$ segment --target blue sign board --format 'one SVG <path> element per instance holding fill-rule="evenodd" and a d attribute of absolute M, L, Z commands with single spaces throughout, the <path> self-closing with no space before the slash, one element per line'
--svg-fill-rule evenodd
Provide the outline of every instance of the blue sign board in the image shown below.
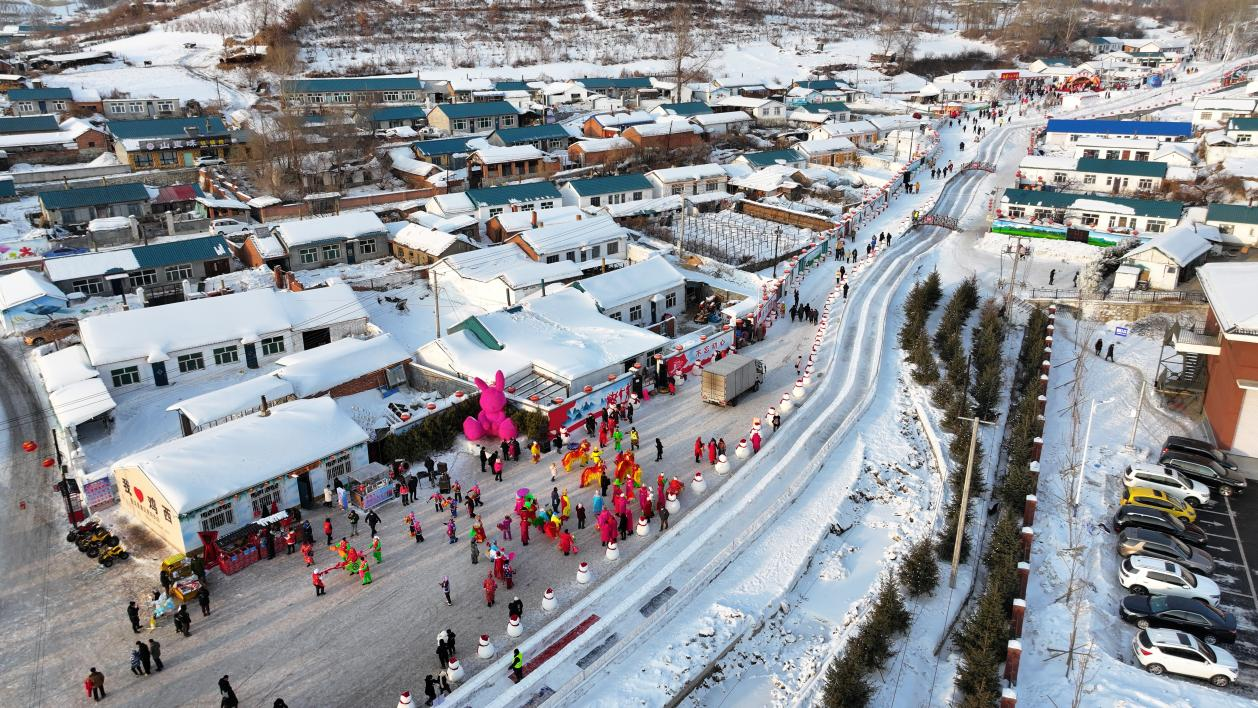
<path fill-rule="evenodd" d="M 1129 328 L 1122 326 L 1117 326 L 1114 331 L 1115 335 L 1120 337 L 1124 337 L 1128 336 L 1129 332 Z"/>

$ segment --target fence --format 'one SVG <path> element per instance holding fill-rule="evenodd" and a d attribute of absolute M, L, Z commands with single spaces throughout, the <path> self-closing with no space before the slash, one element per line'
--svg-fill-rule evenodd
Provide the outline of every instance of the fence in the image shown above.
<path fill-rule="evenodd" d="M 1097 293 L 1085 293 L 1077 288 L 1050 288 L 1034 287 L 1019 289 L 1019 296 L 1027 300 L 1037 300 L 1058 302 L 1063 300 L 1100 301 L 1119 303 L 1172 303 L 1203 304 L 1207 302 L 1204 293 L 1195 291 L 1161 291 L 1118 289 Z"/>

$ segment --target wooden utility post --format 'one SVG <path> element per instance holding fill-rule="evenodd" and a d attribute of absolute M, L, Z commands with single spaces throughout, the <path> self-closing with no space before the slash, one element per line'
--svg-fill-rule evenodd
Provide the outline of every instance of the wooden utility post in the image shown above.
<path fill-rule="evenodd" d="M 963 418 L 958 419 L 971 421 L 971 435 L 958 518 L 951 564 L 951 572 L 949 582 L 951 588 L 955 588 L 963 537 L 965 531 L 967 510 L 971 483 L 973 464 L 977 443 L 979 424 L 994 425 L 996 421 L 985 421 L 975 416 L 971 418 Z"/>

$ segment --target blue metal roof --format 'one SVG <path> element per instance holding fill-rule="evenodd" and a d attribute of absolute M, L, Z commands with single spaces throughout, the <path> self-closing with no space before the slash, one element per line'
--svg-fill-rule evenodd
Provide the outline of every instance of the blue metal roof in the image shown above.
<path fill-rule="evenodd" d="M 231 253 L 227 244 L 222 236 L 214 235 L 177 241 L 133 247 L 132 252 L 140 268 L 152 268 L 197 261 L 216 260 L 230 257 Z"/>
<path fill-rule="evenodd" d="M 170 118 L 130 121 L 114 121 L 109 123 L 108 129 L 118 139 L 153 139 L 186 138 L 195 136 L 223 136 L 230 133 L 219 115 L 187 118 Z"/>
<path fill-rule="evenodd" d="M 1147 121 L 1064 119 L 1049 119 L 1047 123 L 1046 132 L 1132 136 L 1175 137 L 1190 137 L 1193 133 L 1192 122 L 1171 122 Z"/>
<path fill-rule="evenodd" d="M 764 167 L 776 164 L 780 161 L 788 163 L 797 162 L 806 162 L 806 157 L 792 148 L 786 149 L 748 153 L 744 153 L 743 157 L 752 165 L 758 167 Z"/>
<path fill-rule="evenodd" d="M 525 81 L 499 81 L 494 83 L 494 90 L 499 91 L 530 91 L 532 90 Z"/>
<path fill-rule="evenodd" d="M 423 106 L 417 105 L 402 105 L 381 108 L 371 112 L 369 119 L 374 122 L 378 122 L 398 120 L 413 120 L 424 119 L 426 116 L 426 110 Z"/>
<path fill-rule="evenodd" d="M 519 111 L 511 104 L 504 101 L 487 101 L 485 102 L 459 103 L 446 103 L 438 104 L 432 111 L 441 113 L 452 119 L 487 117 L 506 115 L 518 115 Z"/>
<path fill-rule="evenodd" d="M 648 191 L 652 190 L 652 184 L 643 174 L 627 174 L 574 180 L 568 183 L 576 192 L 580 196 L 585 197 L 641 190 Z"/>
<path fill-rule="evenodd" d="M 10 89 L 7 93 L 10 101 L 37 100 L 72 100 L 73 96 L 70 88 L 60 87 L 47 87 L 43 88 L 19 89 Z"/>
<path fill-rule="evenodd" d="M 281 82 L 281 92 L 288 94 L 334 92 L 353 92 L 399 90 L 423 90 L 423 84 L 417 76 L 385 77 L 345 77 L 289 79 Z"/>
<path fill-rule="evenodd" d="M 827 101 L 829 102 L 806 103 L 800 107 L 810 112 L 823 113 L 843 113 L 850 112 L 849 108 L 844 102 L 838 101 Z"/>
<path fill-rule="evenodd" d="M 0 135 L 6 135 L 43 132 L 56 132 L 60 129 L 56 116 L 46 114 L 23 117 L 0 117 Z"/>
<path fill-rule="evenodd" d="M 1211 204 L 1208 208 L 1206 218 L 1207 222 L 1212 221 L 1217 221 L 1235 223 L 1258 224 L 1258 207 L 1247 206 L 1242 204 Z"/>
<path fill-rule="evenodd" d="M 612 78 L 588 77 L 573 80 L 588 89 L 596 91 L 606 89 L 653 88 L 650 77 L 626 77 Z"/>
<path fill-rule="evenodd" d="M 513 146 L 525 144 L 540 140 L 553 139 L 567 139 L 572 136 L 560 124 L 545 124 L 525 127 L 499 129 L 489 136 L 491 139 L 496 135 L 502 142 L 504 146 Z"/>
<path fill-rule="evenodd" d="M 449 138 L 412 142 L 412 147 L 418 155 L 434 156 L 473 152 L 466 143 L 472 138 Z"/>
<path fill-rule="evenodd" d="M 689 116 L 713 113 L 712 109 L 705 103 L 701 101 L 691 101 L 687 102 L 662 104 L 658 107 L 673 115 L 684 116 Z"/>
<path fill-rule="evenodd" d="M 508 204 L 515 202 L 526 202 L 547 199 L 560 199 L 561 196 L 554 184 L 549 182 L 535 182 L 522 184 L 465 190 L 466 194 L 471 201 L 478 206 L 494 206 Z"/>
<path fill-rule="evenodd" d="M 795 86 L 803 88 L 807 88 L 819 91 L 843 89 L 849 88 L 845 83 L 834 79 L 823 79 L 821 80 L 814 80 L 796 81 Z"/>
<path fill-rule="evenodd" d="M 43 207 L 49 209 L 60 209 L 111 204 L 148 201 L 151 197 L 145 186 L 138 183 L 124 183 L 103 186 L 83 187 L 43 192 L 37 195 Z"/>
<path fill-rule="evenodd" d="M 1104 202 L 1131 209 L 1136 215 L 1141 216 L 1179 220 L 1183 211 L 1183 203 L 1176 201 L 1148 200 L 1114 196 L 1106 194 L 1074 193 L 1029 190 L 1006 188 L 1002 198 L 1012 204 L 1048 207 L 1063 209 L 1071 207 L 1076 201 L 1084 199 L 1095 202 Z"/>

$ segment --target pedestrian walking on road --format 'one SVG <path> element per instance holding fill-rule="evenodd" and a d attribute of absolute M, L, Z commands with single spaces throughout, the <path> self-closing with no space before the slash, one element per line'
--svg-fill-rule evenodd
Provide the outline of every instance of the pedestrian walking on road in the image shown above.
<path fill-rule="evenodd" d="M 325 485 L 325 489 L 323 491 L 324 506 L 327 508 L 331 508 L 333 505 L 333 492 L 330 485 Z"/>
<path fill-rule="evenodd" d="M 1114 344 L 1110 343 L 1107 348 L 1105 359 L 1105 361 L 1114 362 Z"/>
<path fill-rule="evenodd" d="M 436 652 L 439 659 L 440 666 L 444 670 L 448 665 L 451 652 L 445 638 L 440 638 Z"/>
<path fill-rule="evenodd" d="M 132 649 L 130 656 L 130 669 L 133 674 L 139 676 L 143 676 L 144 672 L 140 654 L 138 649 Z"/>
<path fill-rule="evenodd" d="M 1078 287 L 1078 283 L 1079 271 L 1076 271 L 1073 276 L 1073 283 L 1072 287 Z"/>
<path fill-rule="evenodd" d="M 477 542 L 475 538 L 470 538 L 470 545 L 471 563 L 474 565 L 479 563 L 479 550 Z"/>
<path fill-rule="evenodd" d="M 427 699 L 425 703 L 426 706 L 432 706 L 437 697 L 437 692 L 436 688 L 438 683 L 431 674 L 425 677 L 425 687 L 424 689 Z"/>
<path fill-rule="evenodd" d="M 99 701 L 106 697 L 105 686 L 105 677 L 103 673 L 98 671 L 96 667 L 91 667 L 85 682 L 90 688 L 90 694 L 94 701 Z"/>
<path fill-rule="evenodd" d="M 481 473 L 483 474 L 487 471 L 488 457 L 484 445 L 480 446 L 479 456 L 481 469 Z"/>
<path fill-rule="evenodd" d="M 519 649 L 515 649 L 511 665 L 513 680 L 517 684 L 523 677 L 524 661 Z"/>
<path fill-rule="evenodd" d="M 1055 269 L 1051 269 L 1049 275 L 1048 283 L 1051 287 L 1054 283 L 1056 271 Z"/>
<path fill-rule="evenodd" d="M 198 589 L 198 602 L 203 616 L 208 616 L 211 614 L 210 609 L 210 595 L 207 587 L 203 585 Z"/>
<path fill-rule="evenodd" d="M 326 537 L 326 545 L 331 546 L 333 542 L 333 532 L 330 517 L 327 517 L 323 525 L 323 530 Z"/>
<path fill-rule="evenodd" d="M 134 633 L 140 633 L 139 607 L 134 600 L 129 603 L 127 610 L 127 614 L 130 620 Z"/>
<path fill-rule="evenodd" d="M 448 606 L 452 606 L 452 602 L 450 594 L 450 583 L 447 575 L 443 577 L 439 584 Z"/>
<path fill-rule="evenodd" d="M 695 463 L 700 463 L 703 451 L 703 443 L 701 439 L 697 437 L 694 446 L 694 451 Z"/>
<path fill-rule="evenodd" d="M 160 653 L 160 643 L 151 638 L 148 641 L 148 647 L 152 662 L 156 671 L 161 672 L 164 667 Z"/>
<path fill-rule="evenodd" d="M 143 641 L 137 640 L 135 643 L 137 652 L 141 663 L 143 667 L 143 671 L 144 675 L 151 675 L 151 655 L 147 645 Z"/>
<path fill-rule="evenodd" d="M 372 536 L 376 536 L 376 527 L 381 521 L 374 509 L 373 510 L 369 510 L 364 518 L 368 525 Z"/>
<path fill-rule="evenodd" d="M 660 519 L 660 526 L 659 530 L 661 531 L 667 530 L 668 526 L 669 513 L 670 513 L 666 507 L 659 507 L 658 512 Z"/>
<path fill-rule="evenodd" d="M 578 529 L 584 529 L 586 524 L 586 510 L 582 503 L 578 503 L 576 507 L 576 514 L 578 525 Z"/>
<path fill-rule="evenodd" d="M 842 289 L 844 299 L 846 300 L 848 297 L 849 285 L 845 282 Z"/>
<path fill-rule="evenodd" d="M 491 570 L 487 575 L 482 584 L 484 591 L 487 607 L 493 607 L 495 600 L 495 596 L 497 588 L 497 584 Z"/>
<path fill-rule="evenodd" d="M 218 683 L 221 699 L 221 708 L 236 708 L 239 704 L 237 697 L 229 681 L 228 675 L 224 675 Z"/>
<path fill-rule="evenodd" d="M 657 456 L 656 459 L 657 462 L 662 460 L 663 452 L 664 448 L 661 439 L 657 437 L 655 440 L 655 444 Z"/>
<path fill-rule="evenodd" d="M 1094 346 L 1096 356 L 1101 356 L 1103 345 L 1103 340 L 1100 338 L 1098 338 Z"/>
<path fill-rule="evenodd" d="M 351 508 L 346 516 L 351 525 L 351 536 L 357 536 L 357 525 L 359 522 L 360 518 L 356 511 Z"/>

